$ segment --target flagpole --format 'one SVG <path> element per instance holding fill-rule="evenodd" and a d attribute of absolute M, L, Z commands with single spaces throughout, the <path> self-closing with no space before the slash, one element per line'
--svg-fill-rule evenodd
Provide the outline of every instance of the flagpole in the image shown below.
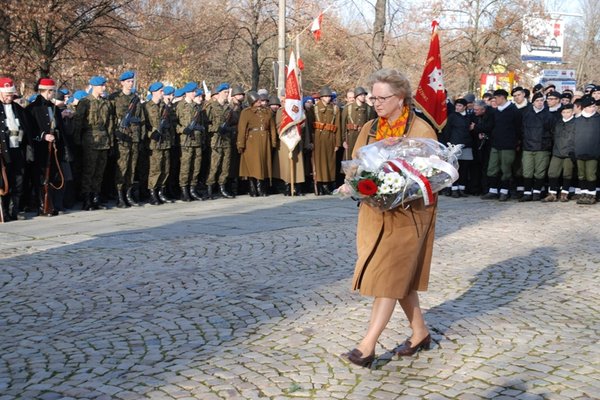
<path fill-rule="evenodd" d="M 285 94 L 285 61 L 286 55 L 285 51 L 286 47 L 286 22 L 285 18 L 286 14 L 286 0 L 279 0 L 279 13 L 278 36 L 278 77 L 277 94 L 279 98 Z"/>

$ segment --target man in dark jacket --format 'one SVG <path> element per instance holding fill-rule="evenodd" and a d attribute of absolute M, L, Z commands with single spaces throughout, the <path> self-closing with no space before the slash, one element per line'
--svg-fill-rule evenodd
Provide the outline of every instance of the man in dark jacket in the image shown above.
<path fill-rule="evenodd" d="M 474 154 L 474 160 L 472 166 L 471 193 L 476 194 L 480 194 L 488 191 L 487 170 L 491 148 L 489 139 L 494 126 L 493 109 L 483 100 L 477 100 L 474 104 L 474 110 L 473 121 L 470 127 L 475 139 Z"/>
<path fill-rule="evenodd" d="M 575 124 L 573 104 L 563 104 L 561 112 L 562 118 L 555 125 L 553 129 L 553 147 L 552 156 L 548 170 L 549 189 L 548 194 L 542 201 L 545 202 L 553 202 L 559 200 L 562 202 L 567 202 L 573 171 L 574 147 Z M 562 189 L 559 197 L 559 180 L 562 173 Z"/>
<path fill-rule="evenodd" d="M 554 117 L 544 106 L 544 96 L 540 93 L 536 93 L 532 99 L 532 107 L 528 108 L 523 114 L 522 118 L 523 126 L 523 143 L 522 166 L 524 182 L 524 195 L 518 201 L 537 201 L 541 200 L 541 189 L 545 179 L 547 169 L 549 164 L 552 147 L 552 131 L 555 121 Z"/>
<path fill-rule="evenodd" d="M 512 176 L 512 170 L 517 148 L 520 142 L 522 134 L 522 119 L 519 110 L 511 101 L 507 100 L 508 92 L 503 89 L 494 90 L 494 98 L 498 107 L 494 110 L 494 126 L 491 137 L 491 147 L 490 158 L 487 172 L 488 180 L 490 185 L 489 192 L 482 197 L 482 199 L 498 199 L 501 201 L 507 201 L 509 197 L 509 187 Z"/>
<path fill-rule="evenodd" d="M 470 131 L 471 117 L 466 113 L 467 99 L 460 98 L 455 101 L 455 111 L 449 114 L 447 122 L 442 133 L 442 142 L 456 145 L 461 144 L 464 146 L 459 157 L 459 179 L 451 186 L 451 196 L 455 198 L 463 197 L 467 196 L 465 191 L 469 178 L 470 167 L 473 160 L 473 145 L 474 141 Z"/>
<path fill-rule="evenodd" d="M 594 99 L 590 96 L 586 95 L 581 99 L 582 111 L 581 116 L 575 120 L 575 156 L 577 160 L 577 165 L 579 184 L 581 188 L 581 195 L 576 204 L 585 204 L 587 205 L 596 203 L 596 185 L 598 158 L 600 157 L 600 115 L 597 114 L 597 107 Z"/>

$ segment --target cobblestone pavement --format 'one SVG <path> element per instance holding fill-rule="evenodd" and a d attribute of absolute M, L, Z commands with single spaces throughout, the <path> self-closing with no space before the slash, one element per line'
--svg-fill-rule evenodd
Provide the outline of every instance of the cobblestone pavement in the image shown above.
<path fill-rule="evenodd" d="M 599 206 L 485 202 L 475 198 L 441 200 L 430 289 L 420 297 L 435 342 L 433 349 L 402 360 L 391 356 L 391 350 L 410 334 L 400 307 L 379 342 L 376 367 L 371 370 L 345 364 L 337 355 L 355 346 L 366 328 L 371 300 L 349 291 L 353 269 L 356 207 L 352 201 L 313 197 L 250 199 L 246 198 L 175 204 L 135 209 L 83 212 L 0 225 L 0 399 L 278 399 L 301 398 L 324 399 L 579 399 L 600 398 L 600 301 Z"/>

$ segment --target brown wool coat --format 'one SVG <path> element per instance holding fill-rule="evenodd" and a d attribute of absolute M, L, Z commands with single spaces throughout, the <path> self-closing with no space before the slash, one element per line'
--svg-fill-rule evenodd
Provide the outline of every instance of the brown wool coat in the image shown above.
<path fill-rule="evenodd" d="M 311 121 L 331 124 L 336 126 L 335 132 L 318 129 L 313 129 L 314 156 L 317 180 L 319 182 L 333 182 L 336 178 L 336 154 L 335 147 L 339 148 L 342 144 L 341 113 L 338 107 L 330 103 L 326 106 L 319 100 L 312 109 L 313 117 Z"/>
<path fill-rule="evenodd" d="M 261 180 L 272 178 L 272 149 L 275 148 L 277 141 L 277 132 L 271 110 L 263 107 L 250 107 L 242 110 L 238 126 L 237 147 L 241 154 L 239 176 L 254 178 Z"/>
<path fill-rule="evenodd" d="M 357 251 L 358 255 L 353 278 L 353 290 L 359 290 L 362 295 L 400 299 L 404 298 L 412 290 L 425 291 L 428 285 L 436 219 L 436 204 L 425 207 L 422 198 L 409 203 L 407 210 L 401 206 L 384 213 L 362 202 L 359 210 L 357 228 Z M 435 132 L 427 123 L 412 113 L 409 119 L 406 136 L 437 139 Z M 357 140 L 353 157 L 360 146 L 373 142 L 375 138 L 369 134 L 373 121 L 369 121 L 362 129 Z"/>

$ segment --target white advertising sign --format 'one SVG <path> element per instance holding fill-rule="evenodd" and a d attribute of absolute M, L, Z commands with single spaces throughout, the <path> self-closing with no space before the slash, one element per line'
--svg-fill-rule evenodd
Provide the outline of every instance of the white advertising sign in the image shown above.
<path fill-rule="evenodd" d="M 523 41 L 521 45 L 521 60 L 526 61 L 555 62 L 561 62 L 563 54 L 564 40 L 564 22 L 560 19 L 547 19 L 535 17 L 525 17 L 523 20 Z"/>

